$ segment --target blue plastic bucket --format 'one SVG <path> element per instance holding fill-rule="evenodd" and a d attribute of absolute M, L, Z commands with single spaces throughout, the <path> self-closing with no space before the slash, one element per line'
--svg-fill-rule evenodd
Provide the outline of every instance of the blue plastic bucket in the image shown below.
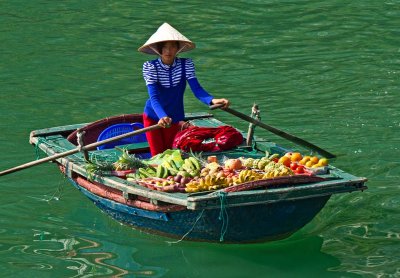
<path fill-rule="evenodd" d="M 116 124 L 108 127 L 102 131 L 97 140 L 97 142 L 111 138 L 120 135 L 124 134 L 140 129 L 144 128 L 143 124 L 139 123 L 122 123 L 120 124 Z M 133 136 L 121 139 L 117 141 L 110 142 L 106 144 L 97 147 L 98 150 L 109 149 L 116 147 L 114 146 L 125 145 L 135 143 L 146 142 L 147 140 L 145 134 L 139 134 Z M 147 158 L 151 157 L 150 153 L 144 153 L 136 155 L 141 158 Z"/>

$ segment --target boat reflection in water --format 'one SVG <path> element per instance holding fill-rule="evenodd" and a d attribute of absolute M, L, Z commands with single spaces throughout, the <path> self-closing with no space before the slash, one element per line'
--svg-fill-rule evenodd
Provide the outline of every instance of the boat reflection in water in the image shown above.
<path fill-rule="evenodd" d="M 329 272 L 330 269 L 334 269 L 340 266 L 340 261 L 334 257 L 321 251 L 323 241 L 322 237 L 301 235 L 277 242 L 271 242 L 267 244 L 235 245 L 211 245 L 207 243 L 191 242 L 181 242 L 171 245 L 157 236 L 147 235 L 130 229 L 132 237 L 126 238 L 119 238 L 114 241 L 98 238 L 94 239 L 87 235 L 80 237 L 65 239 L 35 239 L 35 253 L 49 256 L 57 260 L 57 273 L 63 272 L 70 277 L 164 277 L 218 277 L 223 277 L 224 273 L 232 277 L 242 277 L 247 274 L 254 276 L 264 277 L 267 272 L 270 277 L 304 277 L 312 275 L 316 277 L 337 277 L 341 275 L 336 271 Z M 119 227 L 113 226 L 120 231 L 112 230 L 107 233 L 120 232 L 120 235 L 126 235 L 129 228 L 125 226 Z M 346 273 L 346 277 L 359 277 L 358 275 Z M 103 227 L 105 233 L 111 227 Z M 59 264 L 65 269 L 60 271 Z M 49 247 L 43 248 L 44 245 Z"/>
<path fill-rule="evenodd" d="M 34 250 L 34 254 L 46 255 L 53 258 L 57 261 L 56 267 L 58 272 L 68 273 L 69 277 L 81 276 L 90 277 L 94 276 L 109 277 L 124 277 L 132 275 L 135 277 L 160 277 L 164 275 L 166 271 L 158 267 L 144 267 L 137 263 L 133 259 L 133 254 L 137 252 L 136 248 L 131 247 L 103 240 L 100 242 L 86 237 L 82 237 L 63 239 L 41 239 L 42 234 L 37 235 L 35 246 L 39 245 L 39 248 Z M 61 265 L 65 268 L 63 272 L 57 268 Z M 43 244 L 48 247 L 43 248 Z M 50 271 L 53 267 L 49 267 Z"/>

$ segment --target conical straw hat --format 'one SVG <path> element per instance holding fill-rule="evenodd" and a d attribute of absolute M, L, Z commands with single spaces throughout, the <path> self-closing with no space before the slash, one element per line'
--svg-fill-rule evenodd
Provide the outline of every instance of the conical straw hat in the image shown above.
<path fill-rule="evenodd" d="M 177 30 L 167 23 L 163 23 L 152 36 L 148 39 L 146 43 L 137 50 L 147 54 L 160 55 L 156 46 L 156 44 L 160 42 L 173 41 L 179 41 L 179 48 L 178 52 L 184 52 L 189 51 L 195 48 L 195 44 L 188 39 L 184 36 Z"/>

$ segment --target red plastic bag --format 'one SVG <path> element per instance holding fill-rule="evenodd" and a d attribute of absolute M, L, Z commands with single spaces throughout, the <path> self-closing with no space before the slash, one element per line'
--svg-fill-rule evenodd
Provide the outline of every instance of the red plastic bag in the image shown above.
<path fill-rule="evenodd" d="M 191 150 L 197 152 L 201 151 L 212 152 L 226 150 L 230 149 L 235 147 L 243 142 L 243 135 L 234 128 L 230 126 L 222 126 L 214 128 L 208 127 L 198 127 L 190 127 L 177 133 L 174 140 L 173 147 L 178 148 L 182 150 L 187 152 Z"/>

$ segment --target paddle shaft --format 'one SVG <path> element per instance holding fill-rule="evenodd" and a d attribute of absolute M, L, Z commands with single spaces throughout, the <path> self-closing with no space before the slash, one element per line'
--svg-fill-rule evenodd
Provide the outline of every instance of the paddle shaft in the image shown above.
<path fill-rule="evenodd" d="M 155 129 L 162 128 L 157 124 L 148 127 L 120 135 L 110 138 L 97 142 L 92 143 L 82 147 L 82 148 L 77 147 L 77 148 L 61 153 L 60 153 L 47 157 L 14 167 L 4 171 L 0 172 L 0 176 L 1 176 L 15 172 L 25 169 L 47 162 L 51 161 L 77 153 L 81 151 L 86 151 L 91 150 L 101 145 L 102 145 L 125 138 L 144 133 Z"/>
<path fill-rule="evenodd" d="M 266 124 L 255 119 L 240 112 L 230 108 L 221 108 L 222 105 L 213 105 L 209 107 L 212 110 L 219 108 L 229 113 L 238 117 L 255 125 L 265 129 L 279 136 L 284 138 L 297 144 L 311 149 L 316 151 L 322 155 L 328 158 L 332 158 L 336 157 L 335 155 L 309 142 L 296 136 L 292 135 L 281 130 Z"/>

